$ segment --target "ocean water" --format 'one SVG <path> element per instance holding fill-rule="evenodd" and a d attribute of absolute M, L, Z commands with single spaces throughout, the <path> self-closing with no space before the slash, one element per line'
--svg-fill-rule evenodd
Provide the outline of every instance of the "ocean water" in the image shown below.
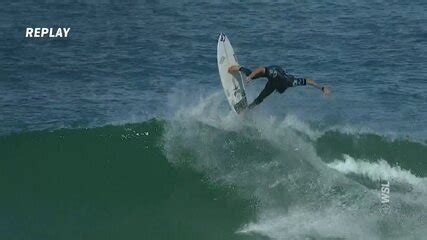
<path fill-rule="evenodd" d="M 20 1 L 2 4 L 0 11 L 0 208 L 0 239 L 423 239 L 427 232 L 427 63 L 427 3 L 423 1 L 215 1 L 183 1 L 38 1 Z M 219 31 L 226 33 L 234 47 L 240 63 L 250 68 L 275 64 L 283 66 L 293 75 L 309 77 L 330 87 L 333 96 L 327 98 L 314 88 L 300 87 L 286 90 L 284 94 L 274 93 L 242 120 L 233 115 L 224 97 L 216 65 L 216 45 Z M 67 39 L 43 39 L 25 38 L 25 27 L 71 27 Z M 253 100 L 264 86 L 263 80 L 257 80 L 247 87 L 248 100 Z M 390 183 L 389 203 L 381 203 L 381 184 Z"/>

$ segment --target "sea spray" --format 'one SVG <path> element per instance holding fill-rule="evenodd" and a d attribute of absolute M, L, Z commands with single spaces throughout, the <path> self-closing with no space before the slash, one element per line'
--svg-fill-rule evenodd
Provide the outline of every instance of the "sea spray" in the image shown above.
<path fill-rule="evenodd" d="M 164 137 L 165 153 L 169 161 L 179 166 L 183 159 L 191 159 L 187 164 L 197 171 L 207 175 L 210 182 L 216 185 L 233 186 L 244 197 L 248 199 L 256 198 L 258 219 L 243 225 L 235 232 L 242 234 L 259 234 L 275 239 L 337 238 L 356 239 L 379 239 L 387 237 L 400 238 L 409 232 L 417 236 L 422 236 L 426 232 L 418 220 L 426 209 L 424 192 L 410 192 L 406 195 L 397 193 L 390 214 L 385 216 L 380 213 L 380 203 L 377 190 L 369 188 L 363 184 L 328 166 L 324 161 L 332 163 L 333 159 L 325 159 L 318 155 L 317 141 L 321 140 L 324 134 L 330 133 L 311 129 L 309 125 L 291 115 L 282 120 L 269 116 L 249 114 L 240 126 L 230 120 L 229 110 L 215 108 L 219 106 L 208 101 L 219 101 L 219 96 L 212 95 L 197 104 L 180 109 L 188 114 L 177 114 L 166 126 Z M 399 223 L 403 215 L 405 219 L 405 224 Z M 212 121 L 212 112 L 216 118 Z M 329 148 L 336 147 L 329 144 Z M 415 226 L 415 232 L 411 226 Z"/>

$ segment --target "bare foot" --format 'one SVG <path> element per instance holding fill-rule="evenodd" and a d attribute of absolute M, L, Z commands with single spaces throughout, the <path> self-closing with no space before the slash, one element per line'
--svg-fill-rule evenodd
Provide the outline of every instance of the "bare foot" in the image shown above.
<path fill-rule="evenodd" d="M 228 72 L 231 74 L 238 72 L 240 67 L 239 65 L 233 65 L 228 68 Z"/>

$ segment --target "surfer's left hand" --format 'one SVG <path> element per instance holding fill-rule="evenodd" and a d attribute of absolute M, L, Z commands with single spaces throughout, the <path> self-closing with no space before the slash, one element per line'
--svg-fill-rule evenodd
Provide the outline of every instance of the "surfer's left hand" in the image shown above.
<path fill-rule="evenodd" d="M 323 86 L 322 89 L 323 94 L 326 96 L 330 96 L 331 95 L 331 91 L 329 90 L 330 89 L 325 86 Z"/>
<path fill-rule="evenodd" d="M 252 78 L 248 76 L 247 78 L 246 76 L 245 83 L 248 84 L 252 81 Z"/>

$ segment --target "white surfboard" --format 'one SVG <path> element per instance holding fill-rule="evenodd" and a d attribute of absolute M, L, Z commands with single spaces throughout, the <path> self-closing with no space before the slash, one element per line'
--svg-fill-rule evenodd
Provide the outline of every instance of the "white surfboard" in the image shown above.
<path fill-rule="evenodd" d="M 242 73 L 240 72 L 233 74 L 228 73 L 228 68 L 233 65 L 237 65 L 238 63 L 233 49 L 227 36 L 223 33 L 221 33 L 218 38 L 217 53 L 217 59 L 218 67 L 222 85 L 227 99 L 232 109 L 238 114 L 242 114 L 247 107 L 247 102 L 245 90 Z"/>

